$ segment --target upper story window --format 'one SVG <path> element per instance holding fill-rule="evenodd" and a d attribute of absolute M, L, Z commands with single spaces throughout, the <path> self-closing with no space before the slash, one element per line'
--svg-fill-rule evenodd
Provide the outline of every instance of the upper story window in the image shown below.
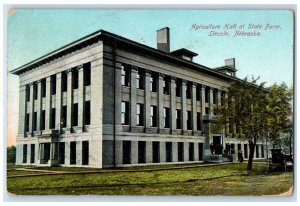
<path fill-rule="evenodd" d="M 213 92 L 213 104 L 217 104 L 218 101 L 217 98 L 218 93 L 216 89 L 214 89 Z"/>
<path fill-rule="evenodd" d="M 36 100 L 37 99 L 38 87 L 37 89 L 38 85 L 35 83 L 31 86 L 33 86 L 33 100 Z"/>
<path fill-rule="evenodd" d="M 151 106 L 151 127 L 157 127 L 157 106 Z"/>
<path fill-rule="evenodd" d="M 128 86 L 129 88 L 130 84 L 130 70 L 128 66 L 126 66 L 122 65 L 121 74 L 121 85 L 124 86 Z"/>
<path fill-rule="evenodd" d="M 169 124 L 170 126 L 169 121 L 170 121 L 169 118 L 170 120 L 169 115 L 169 108 L 164 108 L 164 128 L 169 128 Z"/>
<path fill-rule="evenodd" d="M 169 95 L 170 93 L 170 77 L 166 76 L 165 75 L 163 82 L 163 90 L 164 94 Z"/>
<path fill-rule="evenodd" d="M 26 102 L 29 102 L 30 100 L 30 86 L 28 85 L 26 85 Z"/>
<path fill-rule="evenodd" d="M 72 72 L 72 88 L 74 89 L 78 89 L 78 70 L 76 69 L 75 68 Z"/>
<path fill-rule="evenodd" d="M 126 125 L 130 124 L 129 123 L 129 102 L 127 102 L 123 101 L 122 103 L 121 101 L 121 124 Z"/>
<path fill-rule="evenodd" d="M 223 90 L 221 93 L 221 105 L 224 106 L 225 98 L 225 92 Z"/>
<path fill-rule="evenodd" d="M 158 88 L 157 90 L 158 84 L 158 77 L 157 73 L 153 72 L 152 73 L 150 79 L 150 83 L 151 87 L 150 88 L 151 92 L 157 92 Z"/>
<path fill-rule="evenodd" d="M 56 93 L 56 75 L 52 75 L 51 78 L 51 95 L 57 94 Z"/>
<path fill-rule="evenodd" d="M 41 82 L 41 95 L 42 97 L 46 97 L 46 79 L 42 79 Z"/>
<path fill-rule="evenodd" d="M 196 101 L 200 101 L 201 99 L 201 89 L 199 84 L 197 84 L 196 89 Z"/>
<path fill-rule="evenodd" d="M 85 64 L 84 65 L 84 72 L 83 70 L 84 74 L 83 72 L 84 78 L 84 86 L 90 86 L 91 82 L 91 64 L 89 63 Z"/>
<path fill-rule="evenodd" d="M 139 126 L 143 126 L 144 124 L 144 120 L 143 122 L 144 117 L 143 113 L 144 109 L 144 105 L 142 104 L 137 104 L 137 125 Z"/>
<path fill-rule="evenodd" d="M 186 97 L 187 99 L 191 99 L 192 93 L 192 83 L 190 82 L 188 82 L 186 86 Z"/>
<path fill-rule="evenodd" d="M 191 111 L 187 111 L 187 130 L 192 130 L 192 112 Z"/>
<path fill-rule="evenodd" d="M 181 110 L 177 109 L 176 112 L 176 129 L 181 129 Z"/>
<path fill-rule="evenodd" d="M 176 90 L 176 95 L 177 97 L 181 97 L 182 82 L 182 80 L 181 79 L 177 79 L 176 82 L 176 86 L 175 84 Z"/>
<path fill-rule="evenodd" d="M 138 70 L 136 82 L 136 88 L 138 89 L 142 89 L 143 91 L 144 87 L 145 74 L 144 70 L 139 68 Z"/>
<path fill-rule="evenodd" d="M 67 73 L 66 72 L 62 72 L 62 81 L 61 79 L 62 83 L 61 81 L 62 85 L 62 92 L 66 92 L 67 90 L 67 86 L 68 82 Z"/>
<path fill-rule="evenodd" d="M 200 131 L 201 131 L 201 113 L 199 112 L 197 112 L 197 130 Z"/>
<path fill-rule="evenodd" d="M 208 87 L 206 87 L 205 90 L 205 102 L 208 103 L 209 103 L 210 92 L 210 88 Z"/>

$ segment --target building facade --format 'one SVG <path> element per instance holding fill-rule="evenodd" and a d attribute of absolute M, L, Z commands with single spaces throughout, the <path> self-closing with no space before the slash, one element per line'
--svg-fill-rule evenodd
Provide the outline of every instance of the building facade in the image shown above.
<path fill-rule="evenodd" d="M 101 30 L 82 38 L 12 71 L 13 74 L 19 75 L 20 80 L 19 97 L 19 124 L 17 140 L 17 153 L 16 164 L 53 166 L 54 165 L 78 167 L 94 167 L 98 168 L 140 165 L 186 163 L 209 161 L 222 161 L 222 154 L 225 150 L 227 155 L 236 161 L 238 152 L 242 151 L 246 160 L 249 154 L 249 147 L 247 143 L 233 138 L 225 138 L 224 134 L 211 134 L 210 129 L 210 123 L 215 113 L 213 109 L 223 104 L 228 83 L 237 79 L 235 75 L 236 71 L 234 59 L 225 60 L 225 65 L 218 68 L 209 68 L 193 62 L 193 57 L 198 54 L 186 49 L 181 49 L 170 52 L 169 27 L 157 31 L 157 49 L 152 48 L 111 33 Z M 264 142 L 259 141 L 254 158 L 262 158 L 266 157 Z M 234 134 L 235 130 L 234 126 L 228 125 L 228 132 Z"/>

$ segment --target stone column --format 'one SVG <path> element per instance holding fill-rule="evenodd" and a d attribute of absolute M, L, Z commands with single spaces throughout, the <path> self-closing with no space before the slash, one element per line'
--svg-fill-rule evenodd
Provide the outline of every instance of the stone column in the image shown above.
<path fill-rule="evenodd" d="M 261 144 L 257 144 L 256 147 L 258 147 L 259 153 L 259 157 L 257 158 L 262 158 Z"/>
<path fill-rule="evenodd" d="M 76 130 L 76 132 L 80 132 L 79 133 L 83 131 L 83 112 L 84 94 L 84 85 L 83 70 L 83 66 L 82 64 L 78 66 L 77 65 L 78 75 L 78 126 Z"/>
<path fill-rule="evenodd" d="M 152 141 L 146 141 L 146 163 L 152 163 L 153 161 L 153 154 L 152 145 Z"/>
<path fill-rule="evenodd" d="M 221 90 L 218 90 L 217 96 L 217 100 L 218 110 L 221 106 Z"/>
<path fill-rule="evenodd" d="M 145 115 L 145 130 L 147 133 L 147 129 L 150 128 L 151 128 L 151 95 L 150 88 L 151 84 L 150 83 L 151 75 L 151 71 L 146 71 L 145 74 L 145 97 L 144 101 Z"/>
<path fill-rule="evenodd" d="M 70 142 L 67 142 L 66 140 L 65 145 L 65 165 L 70 165 Z"/>
<path fill-rule="evenodd" d="M 34 112 L 33 107 L 34 107 L 33 104 L 34 106 L 33 93 L 33 83 L 31 83 L 29 84 L 30 88 L 30 94 L 29 109 L 29 132 L 32 133 L 33 129 L 32 131 L 33 127 L 32 128 L 33 121 L 33 110 Z"/>
<path fill-rule="evenodd" d="M 31 164 L 31 144 L 27 144 L 27 159 L 26 163 L 29 164 Z"/>
<path fill-rule="evenodd" d="M 122 130 L 121 121 L 121 74 L 122 64 L 120 63 L 116 63 L 115 70 L 115 115 L 116 131 L 118 132 Z"/>
<path fill-rule="evenodd" d="M 82 165 L 82 141 L 76 141 L 76 165 Z"/>
<path fill-rule="evenodd" d="M 197 102 L 196 95 L 196 83 L 193 83 L 192 86 L 192 128 L 193 134 L 194 136 L 197 130 L 197 113 L 196 100 Z"/>
<path fill-rule="evenodd" d="M 166 142 L 160 141 L 160 163 L 165 163 L 166 161 Z"/>
<path fill-rule="evenodd" d="M 203 118 L 205 114 L 205 104 L 206 106 L 205 97 L 205 92 L 206 86 L 202 85 L 201 90 L 201 114 L 202 112 L 201 117 L 202 115 L 201 129 L 203 134 L 205 131 L 204 129 Z"/>
<path fill-rule="evenodd" d="M 72 114 L 73 95 L 72 80 L 72 71 L 73 70 L 69 69 L 67 71 L 66 69 L 67 77 L 67 119 L 66 121 L 67 133 L 70 133 L 72 125 L 72 118 L 71 120 Z M 91 111 L 93 111 L 92 109 Z"/>
<path fill-rule="evenodd" d="M 228 94 L 226 91 L 225 96 L 225 106 L 227 109 L 229 105 L 228 104 L 228 100 L 227 102 L 228 98 Z M 228 135 L 229 131 L 229 123 L 226 123 L 225 129 L 225 133 L 227 133 Z"/>
<path fill-rule="evenodd" d="M 116 153 L 116 160 L 115 158 L 116 164 L 117 166 L 123 164 L 123 141 L 116 141 L 116 147 L 115 147 L 117 152 Z"/>
<path fill-rule="evenodd" d="M 41 82 L 39 79 L 37 82 L 37 123 L 36 127 L 37 129 L 35 130 L 39 131 L 40 130 L 41 114 L 41 105 L 42 101 L 41 96 Z"/>
<path fill-rule="evenodd" d="M 209 115 L 213 115 L 214 114 L 214 110 L 213 97 L 214 99 L 213 94 L 213 90 L 215 89 L 211 88 L 210 87 L 209 98 L 209 106 L 210 108 Z"/>
<path fill-rule="evenodd" d="M 130 126 L 131 132 L 137 132 L 137 92 L 136 87 L 137 75 L 138 71 L 137 67 L 133 67 L 131 68 L 130 79 Z"/>
<path fill-rule="evenodd" d="M 61 83 L 61 73 L 57 73 L 59 74 L 56 74 L 56 115 L 55 115 L 56 117 L 55 124 L 56 122 L 55 129 L 60 131 L 61 129 L 61 114 L 62 108 L 61 110 L 62 104 L 62 100 Z"/>
<path fill-rule="evenodd" d="M 24 85 L 19 87 L 19 120 L 18 131 L 18 135 L 24 136 L 25 130 L 25 122 L 27 106 L 26 101 L 26 85 Z"/>
<path fill-rule="evenodd" d="M 131 164 L 138 164 L 138 141 L 131 141 Z"/>
<path fill-rule="evenodd" d="M 160 73 L 159 72 L 158 87 L 158 117 L 159 115 L 158 122 L 158 128 L 161 134 L 161 130 L 164 129 L 164 100 L 163 87 L 164 75 Z"/>
<path fill-rule="evenodd" d="M 187 81 L 183 80 L 182 81 L 182 85 L 181 90 L 182 88 L 181 94 L 182 92 L 181 99 L 181 109 L 182 119 L 181 117 L 182 123 L 181 121 L 182 128 L 182 132 L 183 130 L 182 134 L 184 135 L 187 134 L 187 108 L 186 99 Z"/>
<path fill-rule="evenodd" d="M 185 162 L 189 161 L 189 142 L 184 142 L 184 162 Z"/>
<path fill-rule="evenodd" d="M 178 162 L 178 142 L 172 142 L 172 161 L 174 162 Z"/>
<path fill-rule="evenodd" d="M 45 130 L 49 130 L 50 126 L 50 119 L 51 103 L 51 95 L 50 91 L 51 87 L 50 87 L 51 82 L 51 78 L 50 76 L 46 78 L 46 90 L 45 107 Z"/>
<path fill-rule="evenodd" d="M 171 131 L 173 134 L 176 130 L 176 79 L 175 77 L 171 77 L 171 83 L 170 100 L 170 118 L 171 122 L 170 120 L 171 126 L 170 124 Z"/>
<path fill-rule="evenodd" d="M 199 161 L 199 143 L 198 142 L 194 142 L 194 161 Z"/>
<path fill-rule="evenodd" d="M 35 159 L 34 161 L 37 165 L 39 162 L 39 145 L 37 142 L 35 145 Z"/>

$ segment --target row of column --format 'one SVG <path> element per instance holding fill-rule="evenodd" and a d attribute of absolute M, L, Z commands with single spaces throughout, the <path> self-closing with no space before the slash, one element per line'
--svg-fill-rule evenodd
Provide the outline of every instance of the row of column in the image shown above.
<path fill-rule="evenodd" d="M 138 67 L 132 66 L 130 74 L 130 125 L 133 131 L 137 127 L 136 115 L 137 95 L 136 80 L 138 72 Z M 144 106 L 145 108 L 145 127 L 150 129 L 151 116 L 150 111 L 151 103 L 151 95 L 150 88 L 151 72 L 146 70 L 145 75 Z M 164 129 L 164 101 L 163 84 L 165 76 L 164 74 L 159 73 L 158 82 L 158 130 Z M 170 127 L 172 131 L 176 130 L 176 78 L 171 76 L 170 89 L 170 123 L 171 123 Z M 187 130 L 187 103 L 186 97 L 187 81 L 183 79 L 181 89 L 181 107 L 182 123 L 181 127 L 183 131 Z M 191 111 L 192 113 L 192 130 L 193 132 L 197 131 L 197 123 L 196 86 L 197 84 L 193 82 L 192 87 Z M 205 99 L 205 94 L 206 86 L 202 85 L 201 92 L 201 108 L 202 118 L 205 113 L 206 104 Z M 213 112 L 213 89 L 211 87 L 209 97 L 209 108 L 211 115 Z M 218 90 L 218 104 L 221 105 L 221 92 L 222 91 Z M 117 83 L 116 87 L 120 87 L 120 83 L 116 80 Z M 117 64 L 120 66 L 116 69 L 121 70 L 121 64 Z M 120 74 L 116 75 L 121 78 Z M 122 71 L 117 71 L 119 73 Z M 203 131 L 203 127 L 201 130 Z"/>
<path fill-rule="evenodd" d="M 30 134 L 34 132 L 33 129 L 33 117 L 35 109 L 37 113 L 36 127 L 36 131 L 41 131 L 41 113 L 42 109 L 41 84 L 41 80 L 38 81 L 28 84 L 30 93 L 30 99 L 27 103 L 26 96 L 26 85 L 20 86 L 19 101 L 19 123 L 18 134 L 22 136 L 25 132 L 25 124 L 28 124 Z M 55 105 L 55 128 L 52 128 L 57 130 L 61 129 L 62 119 L 61 115 L 62 109 L 62 103 L 63 99 L 62 94 L 62 73 L 55 74 L 56 82 Z M 82 64 L 74 68 L 78 70 L 78 127 L 77 131 L 83 128 L 83 114 L 84 92 L 83 64 Z M 67 90 L 66 94 L 67 100 L 67 104 L 66 133 L 70 132 L 73 125 L 72 124 L 72 110 L 73 102 L 72 73 L 73 69 L 69 69 L 65 71 L 67 75 Z M 52 107 L 51 102 L 53 97 L 51 94 L 51 75 L 46 78 L 46 86 L 45 107 L 45 130 L 50 130 L 50 112 Z M 91 96 L 93 93 L 95 97 L 98 91 L 99 94 L 99 88 L 101 81 L 96 75 L 103 77 L 99 73 L 99 67 L 103 67 L 96 61 L 91 63 L 91 67 L 94 67 L 94 69 L 91 68 L 91 85 L 95 84 L 91 88 Z M 91 98 L 91 112 L 93 108 L 100 108 L 101 101 L 100 103 L 97 97 L 94 101 L 92 97 Z M 35 83 L 37 86 L 37 98 L 35 101 L 33 98 L 33 86 Z M 91 124 L 99 124 L 99 122 L 91 115 Z M 29 121 L 30 122 L 26 123 L 26 115 L 29 114 Z M 35 104 L 37 108 L 34 108 Z M 28 107 L 29 111 L 26 111 Z"/>

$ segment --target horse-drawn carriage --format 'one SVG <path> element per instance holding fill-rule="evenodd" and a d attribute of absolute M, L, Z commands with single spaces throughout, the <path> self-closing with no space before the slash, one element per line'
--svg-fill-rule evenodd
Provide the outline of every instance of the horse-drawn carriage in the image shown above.
<path fill-rule="evenodd" d="M 271 153 L 271 157 L 268 159 L 269 163 L 269 170 L 272 171 L 277 170 L 284 171 L 293 170 L 293 160 L 292 155 L 284 154 L 282 153 L 282 149 L 270 149 Z"/>

